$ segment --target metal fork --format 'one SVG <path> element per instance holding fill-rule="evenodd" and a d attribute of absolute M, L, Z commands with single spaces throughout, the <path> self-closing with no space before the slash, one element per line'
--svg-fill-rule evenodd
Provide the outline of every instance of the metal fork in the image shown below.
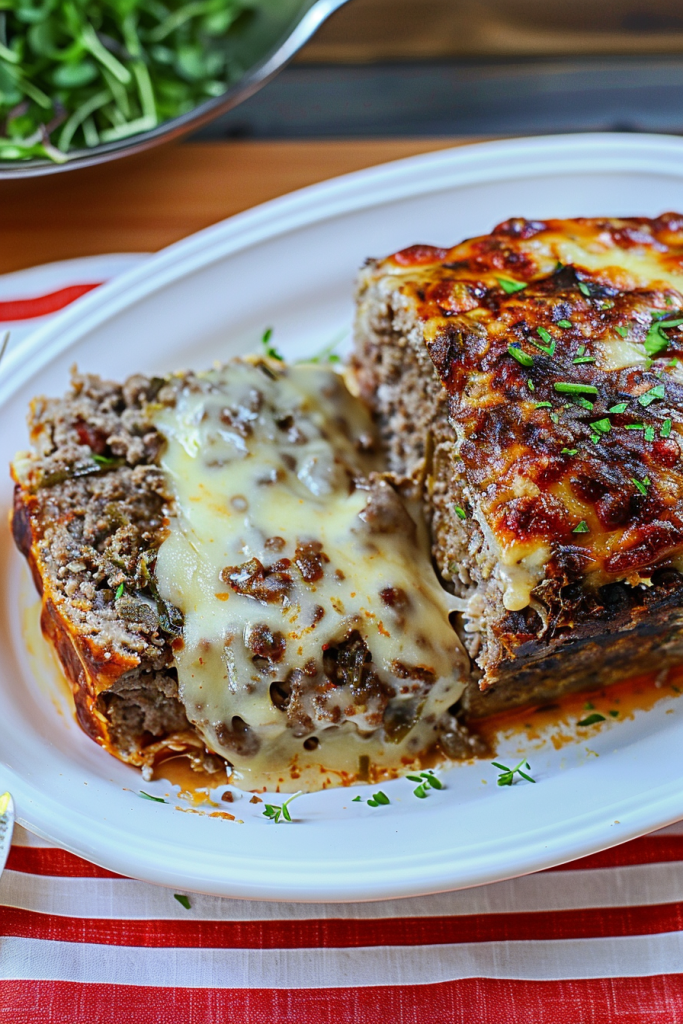
<path fill-rule="evenodd" d="M 11 844 L 15 818 L 15 812 L 13 799 L 9 792 L 0 795 L 0 876 L 1 876 L 7 860 Z"/>

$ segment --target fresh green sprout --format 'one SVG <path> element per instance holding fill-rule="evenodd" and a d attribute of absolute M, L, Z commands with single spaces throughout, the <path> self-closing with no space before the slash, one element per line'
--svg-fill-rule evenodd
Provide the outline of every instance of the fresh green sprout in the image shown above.
<path fill-rule="evenodd" d="M 125 585 L 123 582 L 119 584 L 115 593 L 115 599 L 118 600 L 122 597 L 125 591 Z"/>
<path fill-rule="evenodd" d="M 289 806 L 293 800 L 302 795 L 302 791 L 298 791 L 287 799 L 282 805 L 276 805 L 266 804 L 263 811 L 263 815 L 277 823 L 282 819 L 288 822 L 292 822 Z"/>
<path fill-rule="evenodd" d="M 525 352 L 517 345 L 510 345 L 508 348 L 508 353 L 521 365 L 525 367 L 531 367 L 534 363 L 533 357 L 529 354 Z"/>
<path fill-rule="evenodd" d="M 665 398 L 665 384 L 657 384 L 637 399 L 638 402 L 641 406 L 646 407 L 656 400 Z"/>
<path fill-rule="evenodd" d="M 629 403 L 623 402 L 615 405 L 611 407 L 608 411 L 615 414 L 620 414 L 625 412 Z"/>
<path fill-rule="evenodd" d="M 0 16 L 0 114 L 4 127 L 0 143 L 0 160 L 14 161 L 40 156 L 62 164 L 70 151 L 118 141 L 151 129 L 169 119 L 188 112 L 210 98 L 222 95 L 244 72 L 236 49 L 240 26 L 264 0 L 52 0 L 41 4 L 28 0 L 7 0 Z"/>
<path fill-rule="evenodd" d="M 465 510 L 460 506 L 455 505 L 454 509 L 456 514 L 461 520 L 465 520 L 467 518 L 467 514 Z"/>
<path fill-rule="evenodd" d="M 141 790 L 138 795 L 141 797 L 151 801 L 162 803 L 168 802 L 165 799 L 151 795 Z"/>
<path fill-rule="evenodd" d="M 606 720 L 604 716 L 598 712 L 594 712 L 578 722 L 578 726 L 585 727 L 602 722 Z"/>
<path fill-rule="evenodd" d="M 384 792 L 378 790 L 372 797 L 367 800 L 367 805 L 374 807 L 382 805 L 389 805 L 391 801 Z"/>
<path fill-rule="evenodd" d="M 497 781 L 498 786 L 512 786 L 515 780 L 514 777 L 516 773 L 528 782 L 535 783 L 535 780 L 521 770 L 523 765 L 530 771 L 530 766 L 525 757 L 513 768 L 509 768 L 497 762 L 492 762 L 492 765 L 501 771 Z"/>
<path fill-rule="evenodd" d="M 574 528 L 572 532 L 581 534 L 582 533 L 586 533 L 590 532 L 587 524 L 585 520 L 581 520 L 578 525 Z"/>
<path fill-rule="evenodd" d="M 498 277 L 496 279 L 503 290 L 506 294 L 514 294 L 523 290 L 527 287 L 527 283 L 517 282 L 509 279 Z"/>
<path fill-rule="evenodd" d="M 191 905 L 189 899 L 185 894 L 174 894 L 174 899 L 182 906 L 187 910 L 191 909 Z"/>
<path fill-rule="evenodd" d="M 440 790 L 444 788 L 443 783 L 437 778 L 432 770 L 431 770 L 414 775 L 407 775 L 406 778 L 411 781 L 417 783 L 417 787 L 413 791 L 414 795 L 422 800 L 427 797 L 429 788 Z"/>
<path fill-rule="evenodd" d="M 283 357 L 275 347 L 270 344 L 273 334 L 273 327 L 269 327 L 264 330 L 261 340 L 261 343 L 265 351 L 266 356 L 278 361 L 283 361 Z"/>

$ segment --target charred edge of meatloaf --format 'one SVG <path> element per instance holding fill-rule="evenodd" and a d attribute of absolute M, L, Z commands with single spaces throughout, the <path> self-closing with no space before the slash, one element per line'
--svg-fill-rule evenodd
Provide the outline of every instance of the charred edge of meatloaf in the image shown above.
<path fill-rule="evenodd" d="M 174 736 L 181 751 L 184 743 L 197 759 L 199 742 L 179 699 L 171 644 L 179 629 L 179 613 L 161 602 L 153 580 L 154 558 L 165 533 L 165 518 L 171 500 L 157 462 L 164 441 L 146 417 L 147 403 L 153 399 L 173 401 L 172 391 L 163 380 L 134 376 L 121 385 L 74 373 L 70 392 L 61 399 L 38 398 L 32 404 L 29 420 L 32 451 L 18 455 L 12 468 L 16 484 L 11 528 L 19 550 L 27 557 L 42 602 L 41 629 L 56 650 L 73 691 L 78 722 L 87 734 L 122 759 L 135 764 L 148 764 L 147 751 L 159 740 Z M 215 770 L 224 762 L 208 754 L 200 758 L 203 766 Z"/>
<path fill-rule="evenodd" d="M 390 468 L 402 489 L 422 498 L 431 532 L 433 560 L 447 588 L 468 600 L 468 613 L 458 617 L 458 631 L 476 666 L 460 705 L 466 717 L 476 718 L 525 704 L 547 702 L 568 691 L 592 689 L 681 662 L 683 655 L 683 576 L 674 568 L 662 568 L 653 574 L 651 588 L 616 582 L 595 590 L 577 584 L 564 587 L 549 609 L 542 602 L 542 588 L 526 609 L 513 613 L 504 608 L 502 586 L 492 574 L 496 558 L 488 549 L 453 445 L 455 434 L 447 414 L 447 395 L 438 378 L 426 348 L 422 327 L 408 299 L 372 279 L 372 267 L 362 276 L 358 299 L 353 368 L 361 395 L 374 410 Z M 459 507 L 467 513 L 464 521 L 455 510 Z"/>

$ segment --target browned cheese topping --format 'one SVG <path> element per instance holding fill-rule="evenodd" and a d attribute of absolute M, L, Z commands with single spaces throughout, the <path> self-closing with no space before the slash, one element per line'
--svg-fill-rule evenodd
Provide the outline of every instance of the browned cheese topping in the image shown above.
<path fill-rule="evenodd" d="M 683 217 L 668 213 L 657 219 L 508 220 L 489 234 L 448 249 L 417 245 L 391 256 L 371 269 L 389 291 L 399 290 L 421 319 L 430 356 L 449 395 L 449 410 L 471 500 L 463 514 L 476 517 L 489 544 L 498 552 L 506 605 L 511 611 L 528 606 L 531 590 L 540 584 L 549 593 L 581 580 L 598 586 L 610 581 L 647 582 L 655 565 L 678 564 L 683 548 L 683 478 L 680 443 L 683 410 Z"/>

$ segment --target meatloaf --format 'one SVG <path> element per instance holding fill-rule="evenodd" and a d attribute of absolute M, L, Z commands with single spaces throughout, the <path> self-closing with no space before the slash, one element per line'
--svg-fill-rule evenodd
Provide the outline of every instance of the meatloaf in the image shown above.
<path fill-rule="evenodd" d="M 366 264 L 359 279 L 353 364 L 360 393 L 373 406 L 391 471 L 402 491 L 422 499 L 431 530 L 433 557 L 444 582 L 460 600 L 459 627 L 479 677 L 462 700 L 473 718 L 530 701 L 546 702 L 566 690 L 596 687 L 680 661 L 683 656 L 683 469 L 680 446 L 683 423 L 683 216 L 671 213 L 652 219 L 507 220 L 487 234 L 446 249 L 420 244 Z"/>
<path fill-rule="evenodd" d="M 79 723 L 90 736 L 116 756 L 149 772 L 161 758 L 182 753 L 208 772 L 231 767 L 231 780 L 247 788 L 306 788 L 400 772 L 436 746 L 444 756 L 466 756 L 474 747 L 450 710 L 462 694 L 469 673 L 468 658 L 448 619 L 452 599 L 440 586 L 429 560 L 429 541 L 418 511 L 409 507 L 379 470 L 376 437 L 367 411 L 330 367 L 288 366 L 274 359 L 237 360 L 201 374 L 179 373 L 164 379 L 135 376 L 122 385 L 76 374 L 64 398 L 34 400 L 30 417 L 31 451 L 18 454 L 11 469 L 16 483 L 12 528 L 17 545 L 27 557 L 42 598 L 42 630 L 55 647 L 72 687 Z"/>

